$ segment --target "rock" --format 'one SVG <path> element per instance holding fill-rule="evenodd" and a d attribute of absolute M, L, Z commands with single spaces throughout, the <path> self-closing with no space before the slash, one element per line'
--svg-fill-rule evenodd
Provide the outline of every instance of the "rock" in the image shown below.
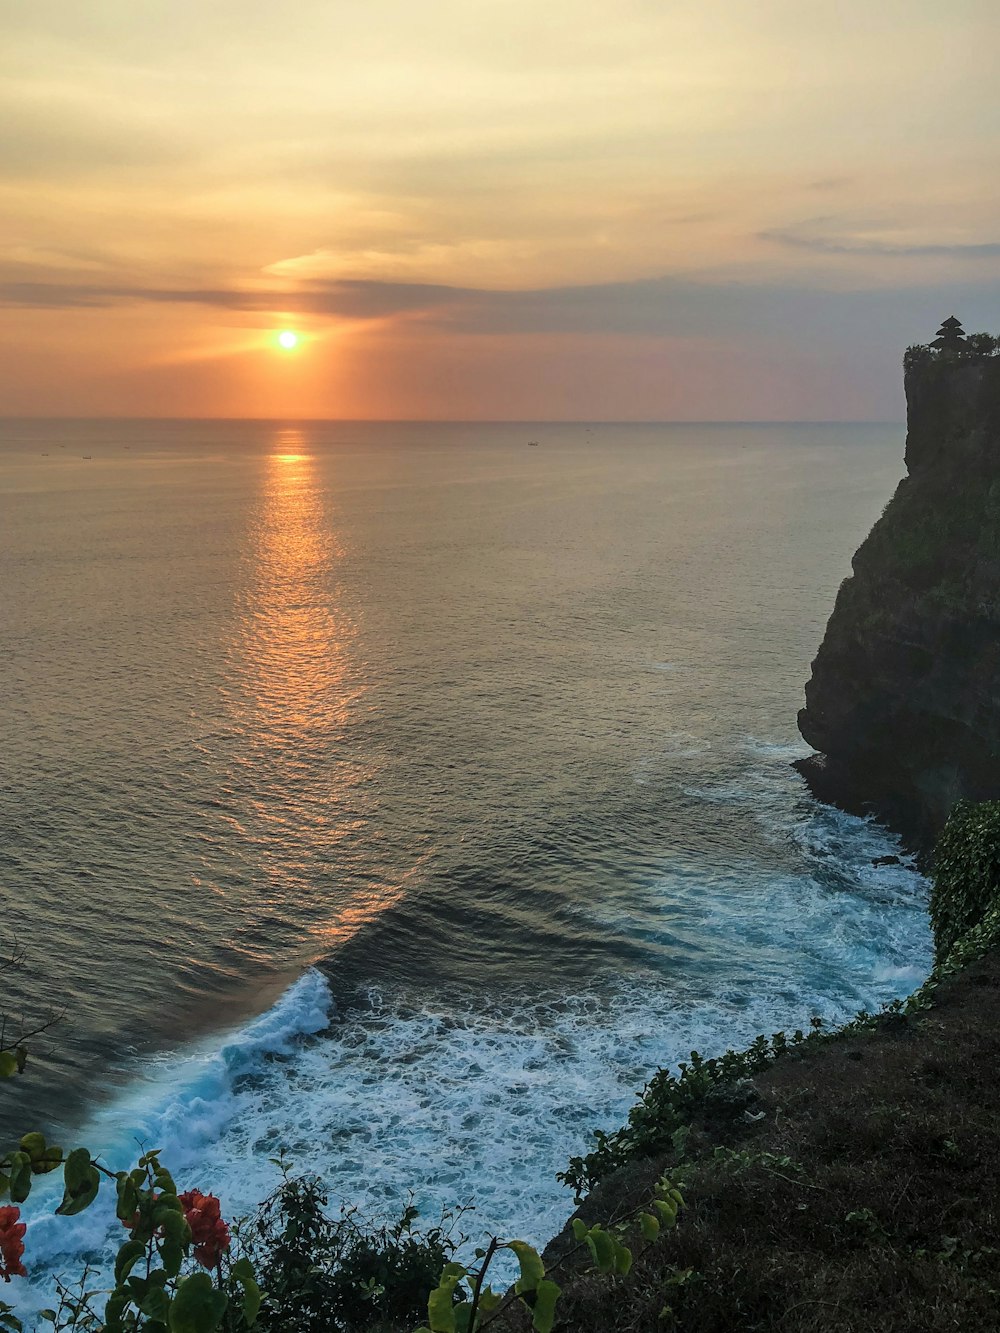
<path fill-rule="evenodd" d="M 884 855 L 872 859 L 872 863 L 873 867 L 877 867 L 895 865 L 902 865 L 901 857 L 894 855 Z"/>
<path fill-rule="evenodd" d="M 853 575 L 842 584 L 806 689 L 806 705 L 798 718 L 802 737 L 820 753 L 797 764 L 818 797 L 857 813 L 872 813 L 902 833 L 912 846 L 928 850 L 957 798 L 1000 799 L 1000 359 L 926 355 L 908 368 L 905 379 L 908 415 L 906 463 L 909 472 L 853 560 Z"/>

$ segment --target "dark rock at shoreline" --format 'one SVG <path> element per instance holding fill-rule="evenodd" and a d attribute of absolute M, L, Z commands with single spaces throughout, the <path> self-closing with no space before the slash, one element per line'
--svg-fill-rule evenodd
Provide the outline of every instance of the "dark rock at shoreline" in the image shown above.
<path fill-rule="evenodd" d="M 796 764 L 817 796 L 854 813 L 874 813 L 918 849 L 928 850 L 956 800 L 1000 798 L 1000 357 L 974 359 L 928 355 L 916 361 L 905 374 L 908 417 L 906 460 L 908 474 L 853 560 L 853 575 L 842 584 L 806 690 L 806 706 L 799 714 L 799 730 L 819 753 Z"/>

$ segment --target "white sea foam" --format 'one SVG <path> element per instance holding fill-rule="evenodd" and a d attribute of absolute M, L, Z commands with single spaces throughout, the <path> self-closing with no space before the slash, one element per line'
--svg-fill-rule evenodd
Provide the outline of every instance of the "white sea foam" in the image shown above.
<path fill-rule="evenodd" d="M 891 866 L 876 872 L 863 892 L 831 894 L 811 880 L 772 881 L 728 913 L 708 894 L 703 905 L 713 947 L 737 961 L 709 992 L 690 977 L 637 976 L 580 996 L 486 1001 L 458 993 L 432 999 L 402 992 L 371 992 L 365 1005 L 333 1013 L 327 981 L 316 971 L 309 971 L 263 1016 L 217 1044 L 163 1057 L 140 1069 L 131 1088 L 94 1117 L 81 1136 L 115 1168 L 134 1160 L 138 1141 L 160 1149 L 181 1183 L 218 1193 L 228 1218 L 250 1211 L 280 1180 L 275 1156 L 284 1151 L 297 1172 L 318 1172 L 337 1199 L 382 1217 L 398 1212 L 412 1190 L 425 1217 L 454 1204 L 475 1203 L 470 1228 L 544 1241 L 562 1222 L 571 1204 L 568 1192 L 553 1179 L 572 1154 L 586 1148 L 591 1129 L 619 1125 L 649 1073 L 698 1049 L 710 1054 L 778 1028 L 801 1026 L 811 1012 L 836 1020 L 909 991 L 926 971 L 929 950 L 919 877 Z M 41 1215 L 30 1226 L 28 1253 L 33 1269 L 72 1272 L 84 1253 L 95 1259 L 122 1238 L 108 1202 L 71 1220 Z"/>

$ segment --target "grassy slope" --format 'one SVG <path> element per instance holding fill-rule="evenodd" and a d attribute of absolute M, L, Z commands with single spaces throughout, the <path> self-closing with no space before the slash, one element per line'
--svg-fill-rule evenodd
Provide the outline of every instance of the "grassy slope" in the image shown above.
<path fill-rule="evenodd" d="M 598 1186 L 580 1211 L 586 1221 L 609 1220 L 646 1201 L 665 1166 L 682 1185 L 688 1206 L 676 1231 L 641 1254 L 627 1279 L 566 1274 L 557 1328 L 578 1333 L 641 1330 L 758 1330 L 916 1333 L 920 1331 L 1000 1329 L 1000 956 L 995 951 L 939 985 L 932 1008 L 910 1017 L 891 1016 L 872 1031 L 825 1042 L 775 1064 L 754 1080 L 763 1117 L 753 1125 L 731 1114 L 694 1128 L 686 1163 L 678 1167 L 661 1160 L 633 1163 Z M 711 1159 L 719 1142 L 751 1155 L 750 1165 Z M 527 1328 L 521 1314 L 513 1313 L 503 1328 Z M 791 1159 L 791 1166 L 753 1158 L 755 1153 Z M 565 1234 L 550 1246 L 549 1260 L 565 1247 Z M 694 1271 L 680 1287 L 670 1280 L 686 1268 Z M 674 1315 L 660 1318 L 666 1303 Z"/>

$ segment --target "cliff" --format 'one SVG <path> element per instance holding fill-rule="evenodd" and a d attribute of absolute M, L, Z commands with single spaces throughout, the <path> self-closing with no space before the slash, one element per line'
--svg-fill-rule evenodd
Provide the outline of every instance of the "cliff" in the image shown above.
<path fill-rule="evenodd" d="M 929 848 L 956 800 L 1000 798 L 1000 357 L 911 350 L 905 376 L 908 424 L 905 459 L 908 473 L 853 561 L 853 575 L 842 584 L 806 689 L 806 705 L 797 719 L 804 739 L 820 753 L 798 764 L 817 796 L 851 810 L 875 813 L 919 847 Z"/>

